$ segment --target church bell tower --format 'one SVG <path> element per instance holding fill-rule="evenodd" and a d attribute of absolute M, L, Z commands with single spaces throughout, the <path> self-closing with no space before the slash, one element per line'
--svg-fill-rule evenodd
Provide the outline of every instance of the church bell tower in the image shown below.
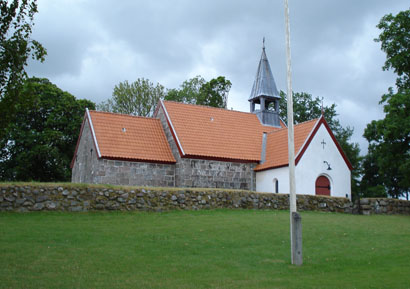
<path fill-rule="evenodd" d="M 267 125 L 276 127 L 280 127 L 279 110 L 279 104 L 280 96 L 276 86 L 270 66 L 269 62 L 266 55 L 265 50 L 264 39 L 263 41 L 263 46 L 261 58 L 258 67 L 255 80 L 252 89 L 250 97 L 248 101 L 250 102 L 250 112 L 256 114 L 263 125 Z M 259 105 L 259 108 L 256 106 Z"/>

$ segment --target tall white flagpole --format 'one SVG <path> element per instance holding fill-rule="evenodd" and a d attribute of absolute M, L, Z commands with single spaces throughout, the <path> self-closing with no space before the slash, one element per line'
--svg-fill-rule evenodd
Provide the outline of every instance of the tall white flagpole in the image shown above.
<path fill-rule="evenodd" d="M 295 170 L 294 135 L 293 105 L 292 85 L 291 78 L 291 61 L 290 38 L 289 13 L 288 0 L 285 0 L 285 12 L 286 34 L 286 44 L 287 66 L 287 103 L 288 137 L 289 165 L 289 186 L 290 220 L 291 256 L 292 264 L 300 265 L 302 264 L 301 231 L 301 220 L 300 215 L 297 214 L 296 195 Z"/>

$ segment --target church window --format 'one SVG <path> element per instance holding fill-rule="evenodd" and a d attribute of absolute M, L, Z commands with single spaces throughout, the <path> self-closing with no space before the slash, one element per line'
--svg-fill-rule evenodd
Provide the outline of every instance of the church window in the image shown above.
<path fill-rule="evenodd" d="M 275 194 L 279 193 L 279 183 L 277 178 L 276 177 L 273 181 L 274 190 L 273 190 Z"/>

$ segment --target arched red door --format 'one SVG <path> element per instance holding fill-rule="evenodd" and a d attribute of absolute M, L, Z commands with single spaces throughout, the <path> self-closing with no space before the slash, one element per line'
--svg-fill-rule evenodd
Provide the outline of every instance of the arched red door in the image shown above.
<path fill-rule="evenodd" d="M 315 185 L 316 191 L 316 195 L 325 195 L 330 196 L 330 189 L 331 191 L 330 183 L 329 179 L 325 176 L 319 176 L 316 181 Z"/>

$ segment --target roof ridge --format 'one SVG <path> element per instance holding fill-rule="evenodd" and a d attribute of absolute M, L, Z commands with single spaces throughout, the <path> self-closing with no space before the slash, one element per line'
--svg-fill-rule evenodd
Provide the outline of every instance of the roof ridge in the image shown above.
<path fill-rule="evenodd" d="M 287 130 L 289 128 L 285 127 L 282 127 L 284 128 L 278 128 L 278 129 L 267 132 L 266 131 L 267 135 L 274 133 L 279 132 L 283 130 Z"/>
<path fill-rule="evenodd" d="M 212 109 L 225 111 L 229 112 L 242 113 L 250 115 L 254 115 L 254 113 L 241 111 L 237 110 L 225 109 L 227 108 L 214 107 L 205 105 L 197 104 L 186 103 L 174 101 L 167 100 L 163 100 L 163 102 L 167 102 L 179 104 L 192 106 L 199 107 L 208 108 Z"/>
<path fill-rule="evenodd" d="M 316 121 L 317 121 L 321 118 L 319 117 L 320 118 L 316 118 L 309 120 L 296 124 L 294 125 L 296 126 L 311 122 Z"/>
<path fill-rule="evenodd" d="M 132 115 L 123 113 L 110 112 L 104 111 L 92 110 L 88 110 L 91 112 L 93 112 L 101 114 L 105 114 L 116 115 L 128 117 L 137 118 L 145 119 L 150 120 L 159 120 L 156 118 L 152 117 L 148 117 Z"/>
<path fill-rule="evenodd" d="M 316 122 L 321 118 L 316 118 L 314 119 L 309 120 L 296 124 L 295 123 L 295 127 L 297 126 L 311 122 Z M 274 131 L 267 132 L 267 134 L 270 134 L 284 130 L 286 130 L 289 128 L 287 127 L 282 127 L 284 128 L 279 128 L 276 130 L 272 130 Z"/>

